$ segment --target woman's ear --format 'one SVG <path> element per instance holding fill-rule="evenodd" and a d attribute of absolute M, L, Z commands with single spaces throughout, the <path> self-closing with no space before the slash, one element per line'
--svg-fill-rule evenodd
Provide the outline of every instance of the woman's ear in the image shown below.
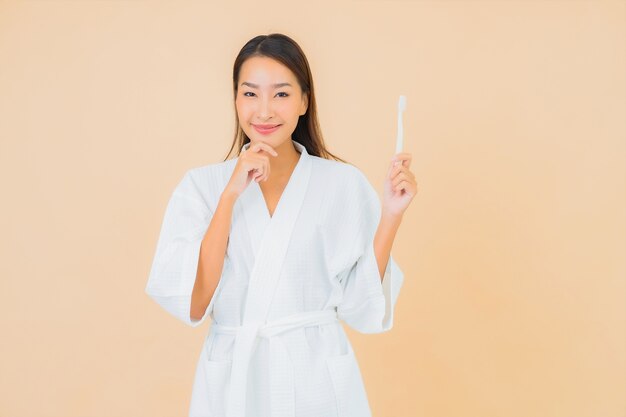
<path fill-rule="evenodd" d="M 309 98 L 307 93 L 304 93 L 302 96 L 302 103 L 300 115 L 304 115 L 308 109 L 308 98 Z"/>

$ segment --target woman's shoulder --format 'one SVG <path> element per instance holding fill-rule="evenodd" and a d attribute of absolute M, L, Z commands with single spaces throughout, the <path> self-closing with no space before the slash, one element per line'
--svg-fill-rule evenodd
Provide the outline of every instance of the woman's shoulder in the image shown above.
<path fill-rule="evenodd" d="M 333 180 L 339 182 L 349 182 L 366 180 L 365 174 L 356 166 L 352 164 L 340 161 L 328 159 L 312 156 L 313 161 L 316 166 L 319 173 L 327 175 L 329 180 Z"/>
<path fill-rule="evenodd" d="M 320 177 L 324 185 L 330 189 L 334 189 L 338 194 L 342 196 L 342 200 L 353 198 L 360 202 L 364 199 L 369 199 L 377 196 L 376 192 L 365 173 L 357 166 L 349 163 L 321 158 L 316 158 L 315 162 L 318 168 L 316 171 Z"/>
<path fill-rule="evenodd" d="M 185 176 L 188 176 L 196 180 L 213 180 L 225 177 L 227 174 L 229 179 L 237 160 L 234 158 L 219 162 L 190 167 L 185 173 Z"/>
<path fill-rule="evenodd" d="M 236 159 L 230 159 L 225 161 L 201 165 L 193 166 L 184 171 L 175 191 L 189 196 L 198 197 L 205 201 L 210 206 L 212 206 L 211 201 L 219 198 L 231 175 L 235 165 Z"/>

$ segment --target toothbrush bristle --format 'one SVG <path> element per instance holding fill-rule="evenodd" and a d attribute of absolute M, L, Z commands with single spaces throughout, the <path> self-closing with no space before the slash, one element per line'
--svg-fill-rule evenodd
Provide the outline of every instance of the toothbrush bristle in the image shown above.
<path fill-rule="evenodd" d="M 406 107 L 406 98 L 404 95 L 400 95 L 398 103 L 398 111 L 401 112 L 405 111 Z"/>

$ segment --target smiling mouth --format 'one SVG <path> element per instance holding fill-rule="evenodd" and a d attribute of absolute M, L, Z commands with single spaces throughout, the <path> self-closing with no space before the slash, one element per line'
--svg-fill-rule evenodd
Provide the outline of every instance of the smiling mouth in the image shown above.
<path fill-rule="evenodd" d="M 257 132 L 264 135 L 268 135 L 276 131 L 281 125 L 279 124 L 277 125 L 265 125 L 269 127 L 264 127 L 264 125 L 254 125 L 253 126 Z"/>

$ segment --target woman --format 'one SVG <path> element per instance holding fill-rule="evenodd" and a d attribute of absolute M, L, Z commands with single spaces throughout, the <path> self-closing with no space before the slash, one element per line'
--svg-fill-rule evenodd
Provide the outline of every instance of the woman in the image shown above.
<path fill-rule="evenodd" d="M 146 291 L 148 295 L 175 317 L 195 328 L 210 315 L 212 322 L 199 357 L 190 404 L 190 417 L 222 416 L 235 417 L 371 416 L 361 374 L 352 347 L 339 320 L 364 333 L 376 333 L 392 329 L 394 308 L 404 276 L 389 252 L 403 213 L 418 190 L 410 169 L 411 155 L 403 152 L 393 157 L 385 182 L 382 208 L 377 194 L 361 170 L 335 157 L 326 150 L 318 126 L 313 82 L 307 59 L 297 43 L 281 33 L 254 37 L 243 47 L 236 59 L 233 73 L 235 105 L 238 129 L 234 140 L 241 152 L 237 158 L 189 169 L 175 189 L 166 210 Z"/>

